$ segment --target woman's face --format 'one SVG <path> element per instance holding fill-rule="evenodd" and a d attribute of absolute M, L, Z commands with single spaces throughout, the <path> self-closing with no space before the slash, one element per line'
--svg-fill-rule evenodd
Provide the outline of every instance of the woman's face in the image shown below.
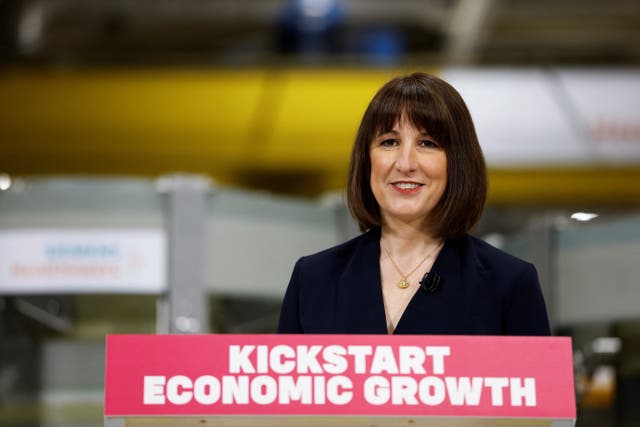
<path fill-rule="evenodd" d="M 422 129 L 416 129 L 402 117 L 394 126 L 392 130 L 375 138 L 370 145 L 369 151 L 371 166 L 370 186 L 380 207 L 383 223 L 394 220 L 410 223 L 420 222 L 426 219 L 442 197 L 447 184 L 447 160 L 445 150 Z"/>

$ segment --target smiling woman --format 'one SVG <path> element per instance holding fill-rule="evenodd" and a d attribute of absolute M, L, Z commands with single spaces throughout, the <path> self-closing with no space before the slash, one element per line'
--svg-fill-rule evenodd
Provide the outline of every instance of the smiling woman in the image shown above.
<path fill-rule="evenodd" d="M 415 73 L 409 76 L 395 78 L 381 88 L 370 103 L 361 122 L 352 152 L 348 186 L 348 207 L 364 233 L 355 239 L 313 255 L 302 257 L 296 264 L 282 306 L 278 331 L 288 333 L 362 333 L 528 335 L 550 335 L 545 305 L 534 266 L 503 252 L 468 234 L 478 221 L 485 203 L 487 188 L 486 167 L 469 111 L 457 91 L 441 79 L 422 73 Z"/>

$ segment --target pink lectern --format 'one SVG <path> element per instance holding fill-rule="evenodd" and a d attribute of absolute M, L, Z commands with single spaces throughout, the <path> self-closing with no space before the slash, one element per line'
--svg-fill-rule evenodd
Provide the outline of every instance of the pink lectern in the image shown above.
<path fill-rule="evenodd" d="M 574 426 L 576 415 L 570 338 L 560 337 L 417 336 L 348 335 L 112 335 L 107 337 L 105 397 L 105 427 L 166 426 L 442 426 L 541 426 L 564 427 Z"/>

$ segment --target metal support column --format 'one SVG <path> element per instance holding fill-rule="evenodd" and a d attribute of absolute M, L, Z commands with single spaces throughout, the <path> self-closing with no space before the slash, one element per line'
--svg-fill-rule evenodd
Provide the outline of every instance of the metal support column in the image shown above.
<path fill-rule="evenodd" d="M 556 321 L 556 290 L 557 286 L 555 262 L 557 256 L 556 249 L 556 230 L 551 219 L 545 222 L 547 223 L 537 225 L 528 231 L 528 236 L 531 246 L 531 260 L 537 268 L 539 279 L 546 304 L 550 323 L 553 331 Z"/>
<path fill-rule="evenodd" d="M 489 22 L 497 0 L 458 0 L 453 13 L 448 30 L 449 37 L 445 52 L 445 60 L 450 64 L 461 65 L 470 64 L 477 54 L 477 49 L 481 44 L 483 35 Z"/>
<path fill-rule="evenodd" d="M 209 321 L 207 292 L 205 286 L 205 232 L 207 212 L 206 201 L 211 189 L 210 181 L 206 177 L 190 175 L 175 175 L 161 178 L 159 182 L 159 190 L 166 193 L 165 215 L 168 240 L 168 287 L 167 292 L 158 302 L 157 333 L 207 333 Z"/>

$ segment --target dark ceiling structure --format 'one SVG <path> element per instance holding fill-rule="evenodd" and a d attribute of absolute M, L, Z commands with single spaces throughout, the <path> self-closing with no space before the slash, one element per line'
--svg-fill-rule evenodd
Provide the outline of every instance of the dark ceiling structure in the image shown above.
<path fill-rule="evenodd" d="M 4 63 L 95 65 L 220 65 L 224 66 L 305 65 L 392 65 L 431 64 L 437 66 L 462 65 L 612 65 L 623 66 L 640 64 L 640 2 L 633 0 L 407 0 L 128 0 L 2 0 L 2 59 Z"/>

